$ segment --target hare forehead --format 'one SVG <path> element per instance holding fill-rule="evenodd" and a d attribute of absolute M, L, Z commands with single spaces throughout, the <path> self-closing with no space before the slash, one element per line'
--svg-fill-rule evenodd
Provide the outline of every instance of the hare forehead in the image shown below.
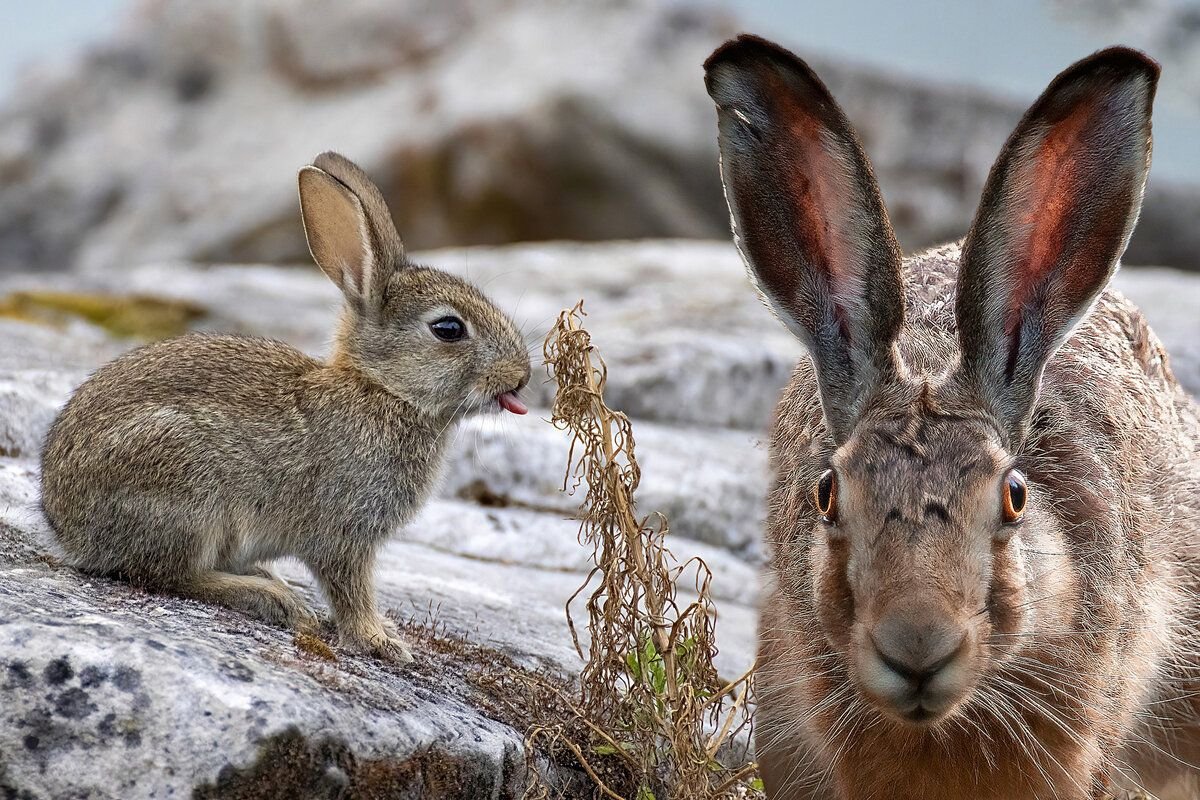
<path fill-rule="evenodd" d="M 857 431 L 835 459 L 836 466 L 850 478 L 868 484 L 863 489 L 879 502 L 904 505 L 937 500 L 949 501 L 979 482 L 993 476 L 1003 465 L 1005 457 L 987 428 L 975 420 L 936 416 L 914 412 L 902 418 L 875 422 Z"/>

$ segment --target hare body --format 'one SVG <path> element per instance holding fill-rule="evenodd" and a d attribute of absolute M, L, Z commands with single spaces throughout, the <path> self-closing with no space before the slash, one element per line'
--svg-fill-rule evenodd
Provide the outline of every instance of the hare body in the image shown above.
<path fill-rule="evenodd" d="M 1136 219 L 1149 164 L 1150 114 L 1158 67 L 1136 51 L 1113 47 L 1080 62 L 1055 79 L 1018 125 L 990 174 L 974 224 L 966 240 L 903 260 L 864 151 L 827 89 L 801 60 L 767 41 L 744 36 L 718 49 L 706 64 L 706 82 L 718 109 L 723 175 L 736 241 L 765 300 L 808 348 L 778 406 L 772 436 L 767 532 L 769 579 L 760 621 L 756 752 L 770 797 L 788 800 L 1091 800 L 1118 786 L 1194 796 L 1200 746 L 1200 427 L 1195 406 L 1171 375 L 1167 355 L 1134 306 L 1107 287 Z"/>
<path fill-rule="evenodd" d="M 1165 800 L 1198 796 L 1168 793 L 1200 765 L 1200 626 L 1200 434 L 1195 407 L 1170 372 L 1167 355 L 1135 306 L 1110 289 L 1052 360 L 1042 384 L 1032 430 L 1019 462 L 1056 529 L 1024 544 L 1018 557 L 1022 592 L 1010 605 L 1036 609 L 1038 630 L 996 632 L 995 639 L 1021 642 L 1003 667 L 983 678 L 978 700 L 942 727 L 924 734 L 877 713 L 853 693 L 848 672 L 822 629 L 820 616 L 832 612 L 820 586 L 822 560 L 838 558 L 807 530 L 813 517 L 811 489 L 836 449 L 823 418 L 812 362 L 801 361 L 782 397 L 771 436 L 772 473 L 767 534 L 773 572 L 761 607 L 756 751 L 774 798 L 900 798 L 916 800 L 1090 798 L 1094 779 L 1147 789 Z M 884 430 L 911 429 L 915 446 L 931 451 L 959 436 L 987 440 L 972 420 L 930 420 L 937 393 L 922 397 L 925 382 L 935 385 L 957 358 L 953 295 L 962 249 L 951 244 L 905 260 L 907 317 L 898 348 L 913 380 L 909 394 L 898 393 Z M 949 457 L 930 483 L 953 483 L 960 463 Z M 935 591 L 938 566 L 931 563 L 912 592 Z M 874 458 L 912 458 L 901 448 Z"/>
<path fill-rule="evenodd" d="M 86 572 L 122 577 L 148 588 L 227 605 L 283 626 L 309 630 L 317 619 L 293 590 L 258 565 L 278 557 L 295 556 L 312 570 L 330 603 L 340 636 L 347 646 L 401 662 L 412 658 L 397 631 L 376 611 L 373 570 L 376 551 L 396 527 L 410 520 L 429 496 L 438 475 L 447 438 L 455 419 L 493 404 L 523 411 L 514 393 L 529 379 L 526 346 L 511 323 L 474 288 L 453 276 L 407 263 L 388 218 L 347 213 L 382 201 L 354 166 L 329 153 L 316 161 L 324 167 L 302 198 L 310 240 L 319 263 L 341 286 L 348 299 L 331 361 L 319 362 L 278 341 L 236 336 L 190 335 L 136 349 L 103 367 L 78 389 L 47 433 L 42 465 L 42 507 L 68 560 Z M 329 240 L 347 232 L 342 253 Z M 352 257 L 372 254 L 356 273 Z"/>

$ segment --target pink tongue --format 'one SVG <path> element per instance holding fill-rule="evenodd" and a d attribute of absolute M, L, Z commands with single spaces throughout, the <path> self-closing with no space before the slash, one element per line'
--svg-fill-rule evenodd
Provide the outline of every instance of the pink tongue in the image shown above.
<path fill-rule="evenodd" d="M 527 406 L 520 400 L 515 392 L 510 391 L 497 396 L 497 400 L 502 408 L 514 414 L 523 415 L 528 412 Z"/>

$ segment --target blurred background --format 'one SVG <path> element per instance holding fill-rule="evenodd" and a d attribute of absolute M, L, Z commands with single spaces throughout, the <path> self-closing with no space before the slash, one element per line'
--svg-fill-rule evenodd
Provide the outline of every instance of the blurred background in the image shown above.
<path fill-rule="evenodd" d="M 1200 3 L 1189 0 L 1014 0 L 1004 4 L 875 0 L 841 3 L 484 0 L 54 0 L 30 4 L 5 0 L 5 46 L 0 54 L 0 271 L 104 271 L 150 261 L 299 262 L 308 260 L 296 213 L 294 171 L 322 149 L 337 148 L 365 165 L 383 187 L 410 248 L 564 239 L 595 240 L 653 237 L 725 238 L 729 230 L 717 174 L 713 111 L 703 89 L 701 63 L 714 44 L 745 29 L 779 40 L 813 61 L 856 123 L 878 172 L 894 221 L 907 250 L 963 235 L 991 161 L 1022 110 L 1060 68 L 1098 48 L 1118 41 L 1145 49 L 1165 65 L 1156 115 L 1155 163 L 1143 218 L 1125 262 L 1200 269 L 1200 38 Z"/>

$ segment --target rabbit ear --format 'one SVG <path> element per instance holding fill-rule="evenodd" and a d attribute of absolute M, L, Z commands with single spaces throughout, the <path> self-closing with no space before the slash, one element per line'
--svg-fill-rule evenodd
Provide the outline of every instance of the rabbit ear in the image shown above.
<path fill-rule="evenodd" d="M 720 47 L 705 63 L 707 90 L 717 105 L 722 175 L 736 242 L 759 288 L 781 319 L 805 344 L 815 364 L 825 416 L 837 441 L 845 441 L 871 388 L 896 368 L 894 344 L 904 318 L 900 252 L 868 161 L 845 115 L 812 70 L 793 54 L 759 38 L 744 35 Z"/>
<path fill-rule="evenodd" d="M 1023 441 L 1045 364 L 1089 310 L 1115 271 L 1135 223 L 1142 199 L 1151 153 L 1151 109 L 1159 72 L 1157 64 L 1135 50 L 1111 47 L 1077 63 L 1058 76 L 1024 116 L 1003 149 L 987 181 L 975 221 L 965 241 L 958 284 L 956 313 L 962 357 L 960 372 L 1005 428 L 1014 447 Z"/>
<path fill-rule="evenodd" d="M 394 269 L 405 262 L 403 246 L 381 193 L 359 167 L 337 153 L 328 152 L 316 157 L 313 165 L 304 167 L 299 174 L 299 190 L 303 221 L 310 251 L 315 261 L 348 298 L 369 306 L 380 307 L 385 299 L 387 283 Z"/>

